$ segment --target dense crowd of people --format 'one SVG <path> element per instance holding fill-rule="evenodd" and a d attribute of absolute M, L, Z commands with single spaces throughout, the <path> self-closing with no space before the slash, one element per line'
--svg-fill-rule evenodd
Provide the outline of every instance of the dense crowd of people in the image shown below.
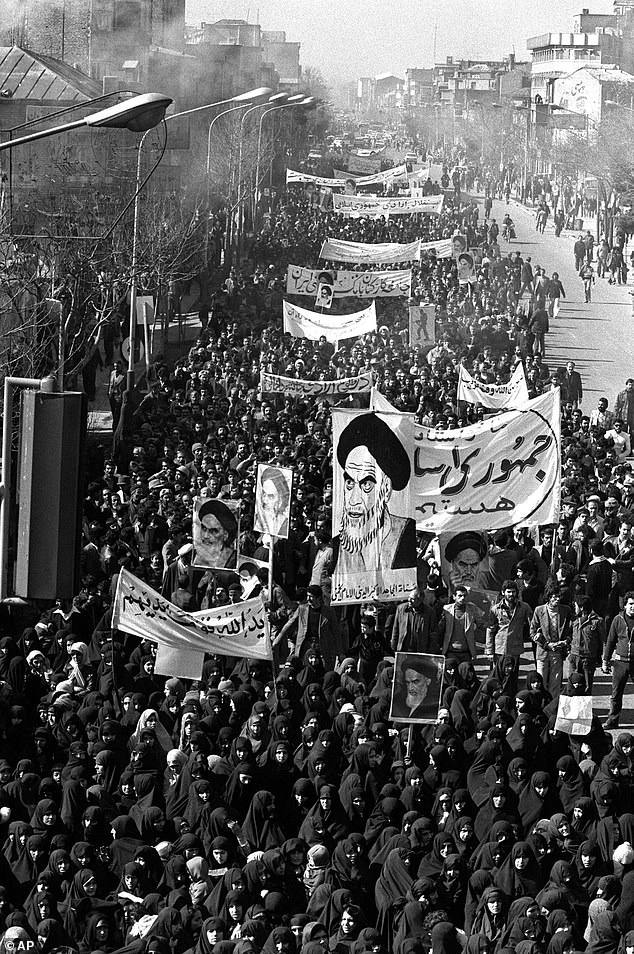
<path fill-rule="evenodd" d="M 608 954 L 634 948 L 634 817 L 631 813 L 634 737 L 625 731 L 612 738 L 595 716 L 585 736 L 556 728 L 559 694 L 585 695 L 599 665 L 614 669 L 613 724 L 617 724 L 625 683 L 634 672 L 634 474 L 628 458 L 634 422 L 634 381 L 629 381 L 611 411 L 605 398 L 584 410 L 582 381 L 574 366 L 549 367 L 546 337 L 564 287 L 543 265 L 499 246 L 500 224 L 456 193 L 439 216 L 349 220 L 320 208 L 320 197 L 300 187 L 288 194 L 254 244 L 252 265 L 233 270 L 216 296 L 198 341 L 176 365 L 158 364 L 142 401 L 120 389 L 110 397 L 116 424 L 111 457 L 93 452 L 85 498 L 81 592 L 0 638 L 0 818 L 4 839 L 0 903 L 3 952 L 167 954 L 458 954 L 569 954 L 574 951 Z M 505 382 L 519 361 L 524 365 L 531 397 L 558 386 L 562 393 L 562 516 L 558 526 L 500 531 L 487 544 L 489 588 L 501 595 L 490 618 L 473 622 L 468 590 L 443 578 L 434 539 L 418 534 L 418 583 L 405 603 L 336 608 L 330 605 L 332 473 L 329 402 L 259 392 L 260 371 L 322 381 L 373 371 L 376 386 L 393 405 L 440 429 L 480 420 L 484 409 L 455 402 L 459 364 L 487 383 Z M 286 264 L 316 265 L 324 237 L 370 242 L 432 241 L 463 233 L 477 257 L 476 282 L 460 284 L 455 261 L 426 254 L 414 267 L 412 301 L 436 306 L 436 343 L 428 350 L 408 346 L 408 301 L 378 299 L 378 332 L 334 346 L 283 334 L 280 319 Z M 207 658 L 199 682 L 156 675 L 154 644 L 111 629 L 116 577 L 123 566 L 183 609 L 212 608 L 262 594 L 276 651 L 274 664 L 218 656 Z M 444 654 L 443 695 L 436 724 L 407 727 L 389 720 L 395 650 Z M 235 570 L 196 570 L 191 565 L 192 504 L 196 496 L 240 501 L 240 562 Z M 272 586 L 268 577 L 270 537 L 253 532 L 256 464 L 269 462 L 292 468 L 294 475 L 288 539 L 274 542 Z M 537 669 L 522 676 L 510 635 L 533 647 Z M 491 672 L 479 679 L 471 649 L 491 640 Z"/>

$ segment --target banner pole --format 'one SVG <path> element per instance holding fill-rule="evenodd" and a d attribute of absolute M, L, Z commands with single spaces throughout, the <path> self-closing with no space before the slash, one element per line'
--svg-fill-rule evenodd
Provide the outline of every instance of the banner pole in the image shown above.
<path fill-rule="evenodd" d="M 406 757 L 408 760 L 411 759 L 411 752 L 413 745 L 413 723 L 410 723 L 408 727 L 408 731 L 406 747 Z"/>
<path fill-rule="evenodd" d="M 269 534 L 270 539 L 268 559 L 268 593 L 269 605 L 272 605 L 273 591 L 273 558 L 275 538 L 272 534 Z M 275 651 L 272 654 L 271 662 L 273 674 L 273 692 L 276 699 L 277 699 L 276 685 L 276 679 L 278 674 L 275 657 Z"/>

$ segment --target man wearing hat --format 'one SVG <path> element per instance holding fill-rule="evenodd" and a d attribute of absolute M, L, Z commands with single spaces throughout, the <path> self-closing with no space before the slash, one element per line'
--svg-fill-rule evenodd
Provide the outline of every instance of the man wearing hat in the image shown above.
<path fill-rule="evenodd" d="M 195 552 L 195 564 L 199 566 L 218 568 L 236 568 L 236 549 L 235 545 L 238 529 L 238 524 L 234 511 L 220 499 L 210 499 L 204 501 L 198 510 L 194 510 L 193 532 Z"/>
<path fill-rule="evenodd" d="M 374 573 L 378 570 L 401 569 L 415 566 L 415 522 L 413 518 L 397 515 L 388 508 L 393 491 L 403 491 L 409 482 L 411 470 L 408 454 L 397 436 L 384 421 L 375 414 L 365 414 L 352 419 L 342 432 L 337 447 L 337 460 L 343 472 L 343 506 L 338 536 L 333 538 L 333 565 L 339 574 L 346 575 Z"/>
<path fill-rule="evenodd" d="M 457 534 L 447 542 L 444 553 L 445 560 L 449 565 L 449 581 L 453 590 L 459 584 L 468 587 L 476 586 L 478 576 L 483 566 L 488 550 L 485 534 L 475 531 L 464 531 Z"/>

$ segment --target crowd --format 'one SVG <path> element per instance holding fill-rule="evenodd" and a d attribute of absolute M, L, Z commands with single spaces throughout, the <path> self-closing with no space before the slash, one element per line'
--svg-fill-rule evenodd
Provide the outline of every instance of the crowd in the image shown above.
<path fill-rule="evenodd" d="M 201 336 L 183 359 L 156 367 L 149 394 L 141 400 L 121 394 L 111 458 L 92 454 L 85 498 L 81 592 L 0 639 L 0 822 L 3 838 L 0 919 L 2 951 L 167 954 L 459 954 L 567 954 L 577 951 L 605 954 L 634 949 L 633 735 L 611 736 L 594 717 L 589 734 L 576 737 L 555 728 L 559 692 L 584 695 L 599 663 L 615 670 L 614 725 L 626 679 L 633 673 L 634 589 L 634 474 L 626 456 L 634 423 L 634 382 L 628 382 L 613 413 L 604 399 L 584 414 L 582 383 L 572 361 L 564 369 L 547 365 L 547 336 L 561 291 L 542 265 L 498 247 L 499 223 L 458 198 L 437 217 L 352 222 L 320 209 L 314 194 L 291 191 L 253 246 L 254 265 L 233 271 L 215 297 Z M 562 516 L 559 526 L 495 534 L 487 548 L 493 584 L 502 595 L 485 627 L 492 672 L 480 680 L 473 665 L 469 594 L 459 586 L 450 594 L 431 540 L 419 534 L 418 585 L 404 604 L 330 607 L 332 469 L 329 403 L 259 393 L 260 370 L 303 379 L 333 379 L 371 370 L 382 395 L 426 424 L 448 429 L 479 419 L 483 409 L 455 404 L 460 362 L 482 381 L 501 382 L 522 361 L 531 395 L 562 388 Z M 325 236 L 370 242 L 441 239 L 457 231 L 478 251 L 476 283 L 460 284 L 454 260 L 428 256 L 414 269 L 413 299 L 436 305 L 436 343 L 428 352 L 408 347 L 406 301 L 378 300 L 379 331 L 340 345 L 292 338 L 279 327 L 285 265 L 315 265 Z M 275 645 L 275 666 L 242 659 L 208 658 L 198 683 L 156 675 L 154 644 L 110 629 L 116 577 L 124 566 L 184 609 L 209 608 L 262 593 Z M 394 650 L 439 651 L 447 657 L 437 723 L 409 728 L 389 721 Z M 191 564 L 191 512 L 196 495 L 241 502 L 240 565 L 237 571 L 196 571 Z M 267 574 L 270 540 L 252 531 L 257 461 L 294 469 L 289 537 L 274 544 L 272 587 Z M 534 648 L 539 670 L 523 675 L 509 641 L 513 618 Z"/>

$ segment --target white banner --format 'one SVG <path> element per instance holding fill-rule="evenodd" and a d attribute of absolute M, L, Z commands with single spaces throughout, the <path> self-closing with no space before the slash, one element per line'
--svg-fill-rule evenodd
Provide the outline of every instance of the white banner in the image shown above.
<path fill-rule="evenodd" d="M 296 337 L 318 340 L 323 336 L 331 343 L 372 332 L 376 332 L 377 328 L 376 317 L 376 309 L 374 301 L 367 309 L 347 315 L 323 314 L 308 311 L 284 301 L 283 305 L 284 325 L 284 331 Z"/>
<path fill-rule="evenodd" d="M 296 379 L 278 375 L 261 372 L 260 379 L 260 391 L 265 392 L 280 392 L 293 397 L 342 397 L 352 394 L 369 393 L 372 388 L 372 372 L 363 373 L 359 376 L 334 380 L 308 380 Z"/>
<path fill-rule="evenodd" d="M 287 169 L 286 174 L 286 185 L 296 183 L 310 183 L 331 188 L 344 188 L 346 184 L 346 178 L 322 177 L 299 171 Z M 406 166 L 402 165 L 384 171 L 354 179 L 356 187 L 388 183 L 399 178 L 405 178 L 407 174 Z"/>
<path fill-rule="evenodd" d="M 555 725 L 555 730 L 568 734 L 582 736 L 587 735 L 591 732 L 593 715 L 593 696 L 574 696 L 560 695 Z"/>
<path fill-rule="evenodd" d="M 381 161 L 380 157 L 373 157 L 369 156 L 363 157 L 350 152 L 347 157 L 347 167 L 349 172 L 361 174 L 361 175 L 372 174 L 380 171 Z"/>
<path fill-rule="evenodd" d="M 321 270 L 288 265 L 286 291 L 290 295 L 304 295 L 313 297 L 317 295 L 320 283 L 320 276 L 327 274 L 332 277 L 333 297 L 337 299 L 352 297 L 373 299 L 383 297 L 410 297 L 412 274 L 411 269 L 376 272 L 343 270 Z"/>
<path fill-rule="evenodd" d="M 436 534 L 444 530 L 496 530 L 523 523 L 556 524 L 559 518 L 561 447 L 560 416 L 560 391 L 556 389 L 526 403 L 522 408 L 506 412 L 465 428 L 439 431 L 412 423 L 413 447 L 413 492 L 418 529 Z"/>
<path fill-rule="evenodd" d="M 359 264 L 395 264 L 418 260 L 420 256 L 421 242 L 418 240 L 408 244 L 390 243 L 368 244 L 337 239 L 325 239 L 322 245 L 319 257 L 326 260 Z"/>
<path fill-rule="evenodd" d="M 184 612 L 127 570 L 122 569 L 119 575 L 113 610 L 112 627 L 158 644 L 159 648 L 156 670 L 158 674 L 200 679 L 202 675 L 203 658 L 205 653 L 260 659 L 272 659 L 268 621 L 262 600 L 258 598 L 209 610 L 190 613 Z"/>
<path fill-rule="evenodd" d="M 529 399 L 528 390 L 523 366 L 520 362 L 513 372 L 507 384 L 496 385 L 478 381 L 461 365 L 459 370 L 458 391 L 457 396 L 458 400 L 481 405 L 486 408 L 497 410 L 504 410 L 523 406 Z"/>
<path fill-rule="evenodd" d="M 452 239 L 445 239 L 427 243 L 420 243 L 420 251 L 421 255 L 427 252 L 435 251 L 437 258 L 448 258 L 452 257 L 454 249 Z"/>
<path fill-rule="evenodd" d="M 373 196 L 350 196 L 333 193 L 333 211 L 353 217 L 368 216 L 372 217 L 418 213 L 429 214 L 440 214 L 443 202 L 443 196 L 430 196 L 418 198 L 404 197 L 391 197 L 385 198 Z"/>
<path fill-rule="evenodd" d="M 416 583 L 416 537 L 411 495 L 412 467 L 408 446 L 411 441 L 410 415 L 349 411 L 335 408 L 332 412 L 333 434 L 333 541 L 332 603 L 345 604 L 371 601 L 402 601 Z"/>

